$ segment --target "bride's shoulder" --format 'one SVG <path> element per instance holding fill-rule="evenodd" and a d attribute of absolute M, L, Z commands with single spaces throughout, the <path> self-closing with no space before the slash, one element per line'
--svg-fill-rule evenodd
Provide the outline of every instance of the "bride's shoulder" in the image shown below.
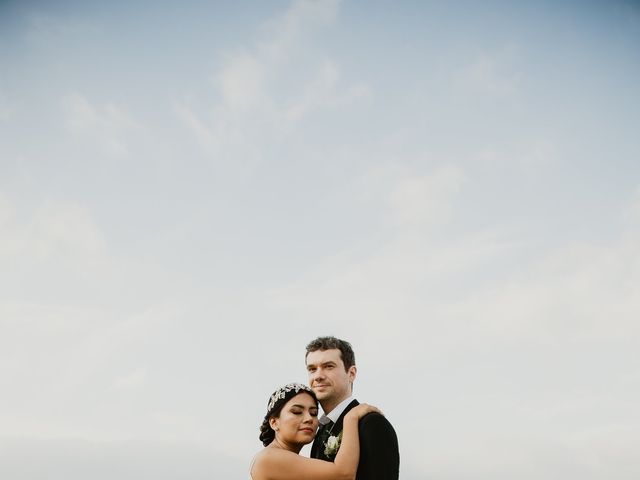
<path fill-rule="evenodd" d="M 251 480 L 259 480 L 270 477 L 269 472 L 278 472 L 283 468 L 284 462 L 286 462 L 284 450 L 272 448 L 265 448 L 254 456 L 250 471 Z"/>
<path fill-rule="evenodd" d="M 254 458 L 252 465 L 254 469 L 275 464 L 284 461 L 290 461 L 292 456 L 298 456 L 293 452 L 277 448 L 265 448 L 257 453 Z"/>
<path fill-rule="evenodd" d="M 268 457 L 269 455 L 268 450 L 271 450 L 265 448 L 255 454 L 251 462 L 250 471 L 250 480 L 259 480 L 262 472 L 266 467 L 265 456 Z"/>

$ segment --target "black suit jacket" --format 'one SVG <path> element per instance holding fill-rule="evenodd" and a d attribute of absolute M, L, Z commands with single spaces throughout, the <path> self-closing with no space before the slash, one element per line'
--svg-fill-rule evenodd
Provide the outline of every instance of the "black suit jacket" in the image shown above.
<path fill-rule="evenodd" d="M 399 474 L 399 452 L 397 436 L 390 422 L 382 415 L 375 413 L 370 413 L 359 420 L 360 457 L 356 476 L 356 480 L 398 480 Z M 333 462 L 335 455 L 325 456 L 323 440 L 318 436 L 314 441 L 311 451 L 311 457 Z M 353 400 L 344 411 L 331 429 L 331 436 L 336 436 L 343 430 L 343 418 L 350 410 L 359 404 L 358 400 Z"/>

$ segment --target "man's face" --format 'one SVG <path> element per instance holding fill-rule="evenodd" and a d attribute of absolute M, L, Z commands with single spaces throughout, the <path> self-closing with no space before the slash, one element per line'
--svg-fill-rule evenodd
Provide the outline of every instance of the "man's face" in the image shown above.
<path fill-rule="evenodd" d="M 356 366 L 351 366 L 346 372 L 341 357 L 340 349 L 331 349 L 329 350 L 319 350 L 308 353 L 306 360 L 309 382 L 310 387 L 314 390 L 318 399 L 321 403 L 325 412 L 331 411 L 336 405 L 351 395 L 351 385 L 356 375 Z"/>

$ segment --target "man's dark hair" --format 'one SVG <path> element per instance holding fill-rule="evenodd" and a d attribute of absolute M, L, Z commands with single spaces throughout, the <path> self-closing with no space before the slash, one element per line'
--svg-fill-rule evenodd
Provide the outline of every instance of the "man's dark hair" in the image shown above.
<path fill-rule="evenodd" d="M 344 340 L 339 339 L 333 336 L 323 336 L 317 338 L 309 343 L 306 348 L 305 360 L 310 352 L 313 352 L 319 350 L 339 349 L 343 363 L 346 370 L 355 365 L 355 355 L 350 343 Z"/>

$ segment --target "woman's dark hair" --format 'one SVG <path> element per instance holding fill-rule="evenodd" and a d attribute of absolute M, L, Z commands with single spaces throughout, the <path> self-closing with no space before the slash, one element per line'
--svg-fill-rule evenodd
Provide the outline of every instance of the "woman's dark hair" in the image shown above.
<path fill-rule="evenodd" d="M 297 383 L 290 383 L 278 389 L 270 396 L 267 408 L 267 412 L 260 427 L 260 433 L 259 438 L 265 447 L 272 443 L 275 438 L 275 432 L 271 427 L 269 420 L 272 418 L 278 418 L 285 404 L 292 398 L 301 393 L 306 393 L 312 397 L 317 407 L 318 403 L 316 395 L 310 388 L 305 385 Z"/>
<path fill-rule="evenodd" d="M 340 351 L 345 370 L 347 371 L 350 367 L 355 365 L 355 355 L 350 343 L 332 336 L 322 336 L 324 337 L 319 337 L 309 343 L 306 348 L 305 360 L 309 353 L 319 350 L 326 350 L 337 349 Z"/>

